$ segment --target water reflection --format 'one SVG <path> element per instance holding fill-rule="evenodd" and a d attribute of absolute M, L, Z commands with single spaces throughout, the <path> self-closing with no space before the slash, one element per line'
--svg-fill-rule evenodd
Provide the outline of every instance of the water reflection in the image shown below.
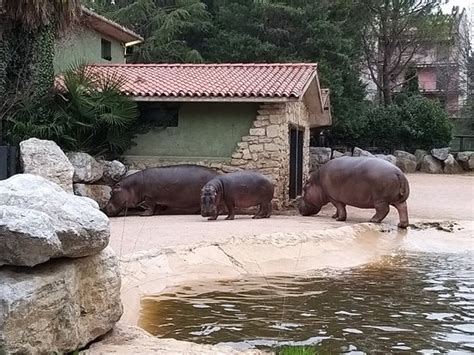
<path fill-rule="evenodd" d="M 377 263 L 364 267 L 344 271 L 320 270 L 309 278 L 258 278 L 190 285 L 159 296 L 143 298 L 140 326 L 159 337 L 169 337 L 201 343 L 225 343 L 240 347 L 268 347 L 285 344 L 314 345 L 318 351 L 348 352 L 361 351 L 366 352 L 387 351 L 426 352 L 454 350 L 474 351 L 474 253 L 458 254 L 416 254 L 388 257 Z"/>

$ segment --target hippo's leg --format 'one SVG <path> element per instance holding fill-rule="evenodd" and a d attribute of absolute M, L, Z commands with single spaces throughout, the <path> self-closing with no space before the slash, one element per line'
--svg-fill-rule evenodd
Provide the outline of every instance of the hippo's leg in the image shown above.
<path fill-rule="evenodd" d="M 144 210 L 141 214 L 141 216 L 152 216 L 154 213 L 156 205 L 156 203 L 152 200 L 148 198 L 146 198 L 140 205 L 140 207 L 144 208 Z"/>
<path fill-rule="evenodd" d="M 227 201 L 225 202 L 229 213 L 227 217 L 226 216 L 226 220 L 234 220 L 235 216 L 235 207 L 233 203 Z"/>
<path fill-rule="evenodd" d="M 263 204 L 261 203 L 257 206 L 259 206 L 259 210 L 257 212 L 252 218 L 253 219 L 258 219 L 263 218 Z"/>
<path fill-rule="evenodd" d="M 397 210 L 399 215 L 399 222 L 398 227 L 404 229 L 408 227 L 409 223 L 407 207 L 407 205 L 406 200 L 405 202 L 394 204 L 394 206 Z"/>
<path fill-rule="evenodd" d="M 336 220 L 337 221 L 345 221 L 347 217 L 346 206 L 346 205 L 340 202 L 332 201 L 331 201 L 336 208 L 337 210 L 335 217 L 333 216 Z"/>
<path fill-rule="evenodd" d="M 271 216 L 272 210 L 272 204 L 270 200 L 266 206 L 265 211 L 263 215 L 263 218 L 269 218 Z"/>
<path fill-rule="evenodd" d="M 208 220 L 216 220 L 218 217 L 219 213 L 218 212 L 213 216 L 209 217 Z"/>
<path fill-rule="evenodd" d="M 376 214 L 371 218 L 370 222 L 375 223 L 379 223 L 386 217 L 389 212 L 390 207 L 388 203 L 384 202 L 376 202 L 375 205 Z"/>

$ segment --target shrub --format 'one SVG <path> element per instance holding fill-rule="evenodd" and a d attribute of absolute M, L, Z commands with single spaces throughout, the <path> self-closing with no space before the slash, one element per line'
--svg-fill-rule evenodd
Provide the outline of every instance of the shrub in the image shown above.
<path fill-rule="evenodd" d="M 400 107 L 400 125 L 398 135 L 403 148 L 412 151 L 418 148 L 427 149 L 443 147 L 449 146 L 452 136 L 453 125 L 447 113 L 438 103 L 419 96 L 414 96 L 407 99 Z"/>
<path fill-rule="evenodd" d="M 121 78 L 115 75 L 97 76 L 92 70 L 85 66 L 74 66 L 64 73 L 60 92 L 49 94 L 38 100 L 24 98 L 16 104 L 15 108 L 7 118 L 7 139 L 14 144 L 31 137 L 55 140 L 64 150 L 75 151 L 82 151 L 95 155 L 104 155 L 112 158 L 119 155 L 132 146 L 133 127 L 138 115 L 137 105 L 127 97 L 121 94 L 120 89 L 124 82 Z"/>
<path fill-rule="evenodd" d="M 383 106 L 368 104 L 362 115 L 346 121 L 336 121 L 330 133 L 331 144 L 342 144 L 350 146 L 371 147 L 377 147 L 390 150 L 401 149 L 412 151 L 419 148 L 426 149 L 448 146 L 452 136 L 452 124 L 447 113 L 442 109 L 438 103 L 417 95 L 405 95 L 396 100 L 394 104 L 387 106 Z"/>

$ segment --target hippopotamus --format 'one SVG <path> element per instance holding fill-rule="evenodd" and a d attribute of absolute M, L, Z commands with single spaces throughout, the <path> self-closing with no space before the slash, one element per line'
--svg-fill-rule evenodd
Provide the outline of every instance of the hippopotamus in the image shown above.
<path fill-rule="evenodd" d="M 338 221 L 346 221 L 346 205 L 354 206 L 360 208 L 375 208 L 376 213 L 369 222 L 379 223 L 385 218 L 389 211 L 390 205 L 396 207 L 400 219 L 398 227 L 405 228 L 409 225 L 406 199 L 407 201 L 410 191 L 407 178 L 399 168 L 384 160 L 378 158 L 360 157 L 341 157 L 330 161 L 322 166 L 317 172 L 312 173 L 309 179 L 304 186 L 302 197 L 298 204 L 299 212 L 304 216 L 317 214 L 323 206 L 330 202 L 336 207 L 337 211 L 333 217 Z"/>
<path fill-rule="evenodd" d="M 252 217 L 253 219 L 266 218 L 270 217 L 272 210 L 272 206 L 271 202 L 274 194 L 274 187 L 272 182 L 267 178 L 261 174 L 253 171 L 241 171 L 218 176 L 207 182 L 202 189 L 201 196 L 201 215 L 211 220 L 216 220 L 219 214 L 219 207 L 222 203 L 227 207 L 228 213 L 226 220 L 233 220 L 235 216 L 235 207 L 244 208 L 259 206 L 258 212 Z"/>
<path fill-rule="evenodd" d="M 129 176 L 123 179 L 113 187 L 111 197 L 107 205 L 105 206 L 104 211 L 108 216 L 116 216 L 124 209 L 134 208 L 139 207 L 145 209 L 140 215 L 147 216 L 154 215 L 155 207 L 159 207 L 160 211 L 173 210 L 178 210 L 182 213 L 200 213 L 200 196 L 202 187 L 210 180 L 219 174 L 214 170 L 203 166 L 183 164 L 179 165 L 145 169 Z"/>

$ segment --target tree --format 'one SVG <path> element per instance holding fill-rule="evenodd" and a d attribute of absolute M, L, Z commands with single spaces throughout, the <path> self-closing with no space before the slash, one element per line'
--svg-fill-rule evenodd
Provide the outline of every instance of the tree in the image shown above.
<path fill-rule="evenodd" d="M 3 10 L 3 15 L 6 20 L 0 42 L 0 93 L 3 99 L 0 120 L 0 144 L 3 137 L 2 123 L 5 117 L 11 113 L 24 98 L 29 97 L 39 100 L 52 88 L 54 80 L 54 70 L 53 66 L 54 52 L 54 36 L 58 30 L 66 27 L 80 15 L 80 0 L 3 0 L 2 4 Z M 45 114 L 42 109 L 34 115 Z"/>
<path fill-rule="evenodd" d="M 361 12 L 366 14 L 367 20 L 363 27 L 363 43 L 365 64 L 371 79 L 377 87 L 384 105 L 392 104 L 392 95 L 395 88 L 404 85 L 405 81 L 400 79 L 415 57 L 426 50 L 426 43 L 435 42 L 443 38 L 446 34 L 449 27 L 449 18 L 441 13 L 439 7 L 441 0 L 359 0 L 358 5 Z"/>

